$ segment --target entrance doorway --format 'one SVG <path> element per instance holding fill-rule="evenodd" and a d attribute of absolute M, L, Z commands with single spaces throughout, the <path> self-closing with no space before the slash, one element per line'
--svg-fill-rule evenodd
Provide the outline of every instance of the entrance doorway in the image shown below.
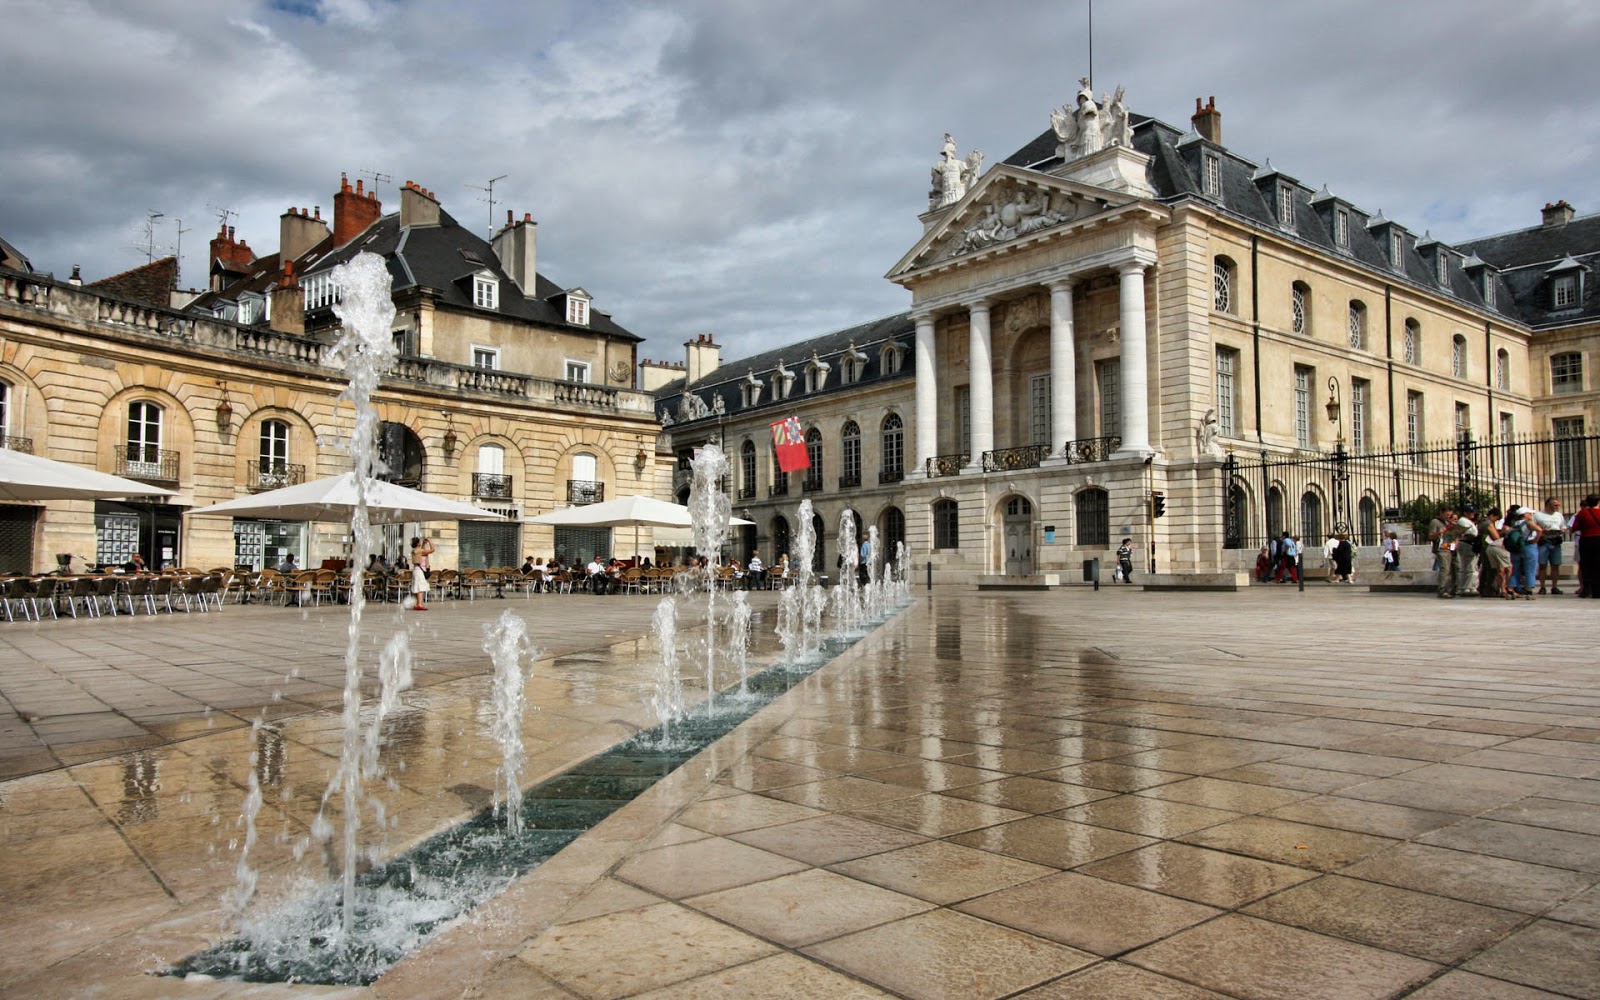
<path fill-rule="evenodd" d="M 1031 502 L 1024 497 L 1013 496 L 1005 502 L 1002 524 L 1004 560 L 1004 573 L 1008 576 L 1026 576 L 1034 573 L 1033 545 L 1033 511 Z"/>

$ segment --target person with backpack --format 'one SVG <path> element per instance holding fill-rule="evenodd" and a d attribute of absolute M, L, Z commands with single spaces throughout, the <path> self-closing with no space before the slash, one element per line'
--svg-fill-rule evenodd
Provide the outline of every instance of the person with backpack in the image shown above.
<path fill-rule="evenodd" d="M 1486 514 L 1480 529 L 1483 545 L 1482 555 L 1483 565 L 1480 595 L 1486 597 L 1499 597 L 1514 599 L 1516 595 L 1509 587 L 1511 568 L 1510 556 L 1504 545 L 1504 533 L 1505 521 L 1499 508 L 1491 508 Z"/>
<path fill-rule="evenodd" d="M 1533 589 L 1537 573 L 1538 543 L 1541 532 L 1537 524 L 1533 521 L 1532 510 L 1513 504 L 1507 511 L 1504 544 L 1511 561 L 1512 570 L 1510 584 L 1511 590 L 1516 594 L 1527 599 L 1534 599 Z"/>

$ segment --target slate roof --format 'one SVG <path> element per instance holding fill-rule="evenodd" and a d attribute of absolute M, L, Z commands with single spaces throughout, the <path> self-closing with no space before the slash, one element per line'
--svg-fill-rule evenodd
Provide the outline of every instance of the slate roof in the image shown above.
<path fill-rule="evenodd" d="M 440 303 L 465 311 L 483 311 L 547 326 L 568 327 L 576 331 L 596 333 L 636 343 L 644 339 L 617 324 L 609 315 L 591 306 L 588 325 L 568 324 L 564 307 L 564 288 L 538 272 L 533 296 L 526 296 L 505 272 L 490 243 L 463 226 L 441 208 L 439 225 L 401 227 L 398 212 L 383 216 L 363 233 L 307 268 L 305 275 L 320 273 L 350 259 L 364 250 L 385 257 L 396 293 L 419 288 L 432 289 Z M 482 310 L 473 303 L 471 276 L 487 268 L 499 279 L 498 309 Z"/>
<path fill-rule="evenodd" d="M 31 274 L 33 270 L 31 263 L 25 255 L 12 244 L 0 237 L 0 265 L 12 269 Z"/>
<path fill-rule="evenodd" d="M 1447 274 L 1446 283 L 1439 283 L 1433 259 L 1418 252 L 1419 236 L 1406 231 L 1400 268 L 1391 265 L 1386 239 L 1368 229 L 1369 222 L 1380 228 L 1390 222 L 1325 193 L 1318 194 L 1276 167 L 1266 168 L 1200 136 L 1144 115 L 1130 114 L 1134 149 L 1151 157 L 1150 179 L 1158 201 L 1171 204 L 1192 200 L 1205 202 L 1224 215 L 1306 245 L 1331 257 L 1340 257 L 1378 273 L 1382 280 L 1403 282 L 1436 293 L 1443 292 L 1476 309 L 1516 319 L 1524 319 L 1509 286 L 1490 272 L 1497 286 L 1493 306 L 1487 306 L 1478 283 L 1461 267 L 1468 250 L 1451 246 Z M 1005 159 L 1005 163 L 1047 172 L 1063 163 L 1054 153 L 1059 141 L 1049 128 Z M 1294 215 L 1292 227 L 1279 224 L 1276 209 L 1276 188 L 1281 181 L 1292 186 Z M 1208 153 L 1218 157 L 1220 192 L 1214 196 L 1203 191 L 1202 156 Z M 1333 237 L 1334 213 L 1338 207 L 1349 211 L 1349 247 L 1337 246 Z"/>
<path fill-rule="evenodd" d="M 1600 268 L 1600 213 L 1573 219 L 1565 224 L 1541 225 L 1462 243 L 1459 248 L 1500 269 L 1526 321 L 1537 329 L 1592 322 L 1600 318 L 1600 289 L 1596 288 L 1595 274 Z M 1582 295 L 1576 307 L 1554 310 L 1551 296 L 1552 288 L 1548 272 L 1568 259 L 1574 260 L 1583 270 L 1578 285 Z"/>
<path fill-rule="evenodd" d="M 698 422 L 679 420 L 679 407 L 685 391 L 698 395 L 710 410 L 720 392 L 725 406 L 725 417 L 771 409 L 774 413 L 804 410 L 808 401 L 841 391 L 913 377 L 915 369 L 915 327 L 910 312 L 904 312 L 722 364 L 713 372 L 687 387 L 685 378 L 675 379 L 656 390 L 656 413 L 669 412 L 676 425 Z M 832 367 L 821 391 L 805 393 L 805 368 L 814 355 Z M 843 384 L 843 360 L 852 345 L 867 358 L 862 376 L 856 383 Z M 789 398 L 774 399 L 775 371 L 780 360 L 796 379 Z M 881 347 L 890 340 L 900 343 L 904 348 L 899 371 L 884 372 Z M 755 406 L 745 407 L 740 386 L 751 373 L 767 385 Z"/>
<path fill-rule="evenodd" d="M 164 308 L 171 307 L 171 293 L 176 287 L 179 274 L 178 259 L 170 256 L 154 260 L 110 277 L 86 284 L 86 288 L 111 294 L 124 299 Z"/>

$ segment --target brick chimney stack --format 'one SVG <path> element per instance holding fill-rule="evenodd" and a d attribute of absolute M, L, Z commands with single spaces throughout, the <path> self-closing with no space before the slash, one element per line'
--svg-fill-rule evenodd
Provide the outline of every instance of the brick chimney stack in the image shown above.
<path fill-rule="evenodd" d="M 1553 204 L 1547 203 L 1542 210 L 1542 225 L 1546 227 L 1565 225 L 1571 221 L 1575 213 L 1574 208 L 1563 199 Z"/>
<path fill-rule="evenodd" d="M 306 208 L 291 208 L 280 217 L 279 257 L 281 261 L 291 261 L 298 258 L 329 236 L 328 225 L 320 218 L 320 208 L 314 218 Z"/>
<path fill-rule="evenodd" d="M 1211 96 L 1203 106 L 1200 98 L 1196 97 L 1196 111 L 1191 120 L 1195 131 L 1203 138 L 1218 145 L 1222 145 L 1222 134 L 1221 113 L 1216 109 L 1214 96 Z"/>
<path fill-rule="evenodd" d="M 234 242 L 235 227 L 225 225 L 220 227 L 217 236 L 210 241 L 210 255 L 212 260 L 220 259 L 245 269 L 253 262 L 254 257 L 245 241 Z"/>
<path fill-rule="evenodd" d="M 438 201 L 431 191 L 426 190 L 412 181 L 407 180 L 401 190 L 400 223 L 402 228 L 416 226 L 436 226 L 440 224 L 440 207 Z"/>
<path fill-rule="evenodd" d="M 358 179 L 352 190 L 346 174 L 341 173 L 341 190 L 334 196 L 334 216 L 333 231 L 335 248 L 342 247 L 375 223 L 382 216 L 382 206 L 375 196 L 375 192 L 364 192 L 364 180 Z"/>
<path fill-rule="evenodd" d="M 504 269 L 526 296 L 535 296 L 537 270 L 536 265 L 537 223 L 531 219 L 531 214 L 525 213 L 521 221 L 514 221 L 513 211 L 508 210 L 506 225 L 493 239 L 492 246 Z"/>

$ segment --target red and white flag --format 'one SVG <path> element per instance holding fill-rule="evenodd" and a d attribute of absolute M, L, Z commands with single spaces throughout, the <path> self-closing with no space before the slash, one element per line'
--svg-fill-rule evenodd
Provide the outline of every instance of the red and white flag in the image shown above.
<path fill-rule="evenodd" d="M 810 468 L 809 456 L 800 422 L 796 416 L 792 416 L 770 424 L 774 447 L 780 470 L 786 473 Z"/>

